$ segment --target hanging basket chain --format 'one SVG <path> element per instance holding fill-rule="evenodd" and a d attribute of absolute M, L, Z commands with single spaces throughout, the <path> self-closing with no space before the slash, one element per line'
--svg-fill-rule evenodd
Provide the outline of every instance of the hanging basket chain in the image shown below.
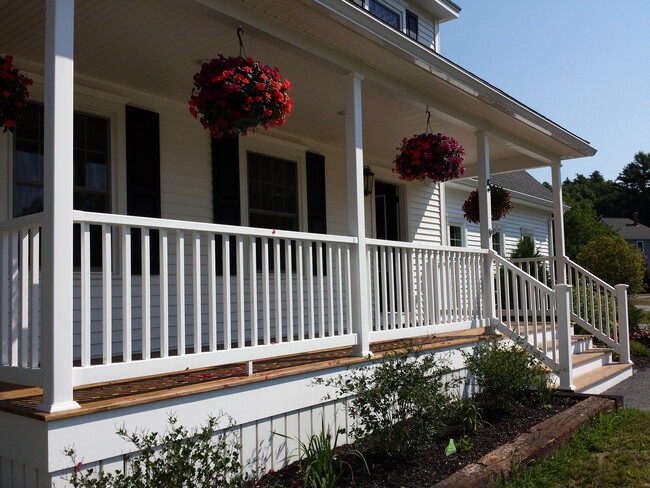
<path fill-rule="evenodd" d="M 242 37 L 244 32 L 242 27 L 240 25 L 237 30 L 237 35 L 239 42 L 239 55 L 240 57 L 247 58 L 247 56 L 245 50 L 243 41 L 243 37 Z"/>

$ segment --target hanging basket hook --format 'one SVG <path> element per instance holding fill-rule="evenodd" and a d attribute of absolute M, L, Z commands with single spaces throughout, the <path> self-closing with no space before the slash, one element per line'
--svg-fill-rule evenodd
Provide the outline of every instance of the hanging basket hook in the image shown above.
<path fill-rule="evenodd" d="M 426 133 L 431 133 L 431 128 L 430 124 L 431 114 L 427 107 L 426 113 L 427 115 L 427 120 L 425 130 Z"/>
<path fill-rule="evenodd" d="M 244 32 L 242 27 L 240 25 L 237 30 L 237 35 L 239 42 L 239 48 L 240 52 L 239 53 L 240 57 L 242 57 L 247 58 L 246 54 L 243 41 L 243 34 Z"/>

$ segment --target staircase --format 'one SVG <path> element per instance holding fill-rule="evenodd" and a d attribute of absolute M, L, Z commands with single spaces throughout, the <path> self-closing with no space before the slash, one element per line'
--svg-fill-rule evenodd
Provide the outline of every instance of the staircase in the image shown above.
<path fill-rule="evenodd" d="M 559 388 L 584 393 L 601 393 L 632 375 L 632 365 L 629 354 L 626 284 L 612 287 L 577 265 L 567 260 L 561 269 L 553 257 L 512 260 L 512 264 L 494 253 L 494 275 L 496 302 L 496 329 L 537 356 L 557 375 Z M 587 334 L 573 334 L 574 329 L 578 325 Z M 613 361 L 612 352 L 618 353 L 619 361 Z M 564 281 L 569 284 L 558 284 L 557 281 Z M 595 348 L 594 339 L 600 345 Z"/>

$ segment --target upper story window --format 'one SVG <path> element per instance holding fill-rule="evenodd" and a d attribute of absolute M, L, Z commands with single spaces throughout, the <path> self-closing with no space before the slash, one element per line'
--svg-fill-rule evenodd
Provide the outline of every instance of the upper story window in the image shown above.
<path fill-rule="evenodd" d="M 376 0 L 368 0 L 368 9 L 370 13 L 379 18 L 396 29 L 400 30 L 402 29 L 402 25 L 399 12 L 397 12 L 391 8 Z"/>
<path fill-rule="evenodd" d="M 405 26 L 406 34 L 414 40 L 418 40 L 418 17 L 410 11 L 406 10 L 406 19 Z"/>
<path fill-rule="evenodd" d="M 368 0 L 368 5 L 370 13 L 371 13 L 388 24 L 397 29 L 401 31 L 401 21 L 399 13 L 380 2 L 375 0 Z"/>
<path fill-rule="evenodd" d="M 644 241 L 636 241 L 636 246 L 643 254 L 644 250 Z"/>

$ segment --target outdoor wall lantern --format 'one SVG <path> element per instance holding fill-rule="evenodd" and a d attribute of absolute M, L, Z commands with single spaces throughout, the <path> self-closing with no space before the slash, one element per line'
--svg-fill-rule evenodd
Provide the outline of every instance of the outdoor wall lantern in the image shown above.
<path fill-rule="evenodd" d="M 363 171 L 364 183 L 364 196 L 367 196 L 373 193 L 374 183 L 375 174 L 368 166 L 365 166 Z"/>

